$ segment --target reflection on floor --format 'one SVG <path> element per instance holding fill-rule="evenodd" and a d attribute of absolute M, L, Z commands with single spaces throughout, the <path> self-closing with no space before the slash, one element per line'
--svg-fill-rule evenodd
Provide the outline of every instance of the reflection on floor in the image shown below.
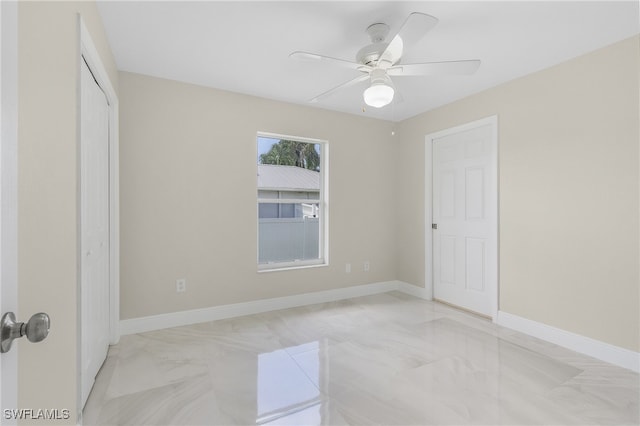
<path fill-rule="evenodd" d="M 639 375 L 504 328 L 446 306 L 393 292 L 382 294 L 128 336 L 110 350 L 84 411 L 84 424 L 216 425 L 253 424 L 283 425 L 412 424 L 573 424 L 639 424 Z"/>

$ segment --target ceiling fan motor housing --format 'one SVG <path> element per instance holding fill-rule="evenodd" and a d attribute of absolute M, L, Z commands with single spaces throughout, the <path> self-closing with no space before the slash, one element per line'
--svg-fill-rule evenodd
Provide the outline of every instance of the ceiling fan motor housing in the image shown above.
<path fill-rule="evenodd" d="M 384 69 L 374 69 L 370 74 L 370 79 L 372 84 L 384 84 L 391 85 L 391 81 L 387 73 Z"/>
<path fill-rule="evenodd" d="M 356 62 L 372 67 L 376 65 L 380 57 L 387 47 L 388 43 L 382 42 L 380 43 L 376 43 L 366 46 L 358 51 L 356 58 Z"/>

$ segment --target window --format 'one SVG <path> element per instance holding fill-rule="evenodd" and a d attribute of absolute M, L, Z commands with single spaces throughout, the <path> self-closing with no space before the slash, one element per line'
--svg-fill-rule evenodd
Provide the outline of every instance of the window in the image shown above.
<path fill-rule="evenodd" d="M 277 269 L 326 264 L 326 197 L 327 143 L 323 141 L 259 133 L 257 139 L 258 266 L 259 270 Z"/>

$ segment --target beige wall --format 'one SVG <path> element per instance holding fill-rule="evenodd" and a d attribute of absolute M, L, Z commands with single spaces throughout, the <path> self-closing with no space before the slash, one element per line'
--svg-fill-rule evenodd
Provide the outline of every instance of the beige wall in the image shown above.
<path fill-rule="evenodd" d="M 390 137 L 391 123 L 312 108 L 288 104 L 130 73 L 122 72 L 120 76 L 121 288 L 121 318 L 125 319 L 330 289 L 395 279 L 394 236 L 394 167 L 393 158 L 396 141 Z M 330 266 L 281 272 L 257 272 L 256 135 L 258 131 L 329 140 L 329 224 Z M 187 292 L 177 294 L 174 281 L 179 278 L 187 278 Z M 371 261 L 371 271 L 363 272 L 364 260 Z M 352 263 L 352 273 L 345 274 L 346 262 Z"/>
<path fill-rule="evenodd" d="M 77 237 L 78 219 L 77 127 L 79 51 L 77 13 L 82 15 L 114 84 L 117 88 L 117 73 L 95 4 L 87 2 L 20 2 L 18 12 L 18 226 L 18 272 L 19 318 L 26 321 L 33 313 L 43 311 L 49 313 L 52 323 L 49 337 L 37 345 L 20 341 L 18 404 L 22 408 L 54 408 L 71 410 L 72 418 L 64 423 L 75 424 L 77 393 L 77 333 L 78 321 L 76 307 L 78 291 Z"/>
<path fill-rule="evenodd" d="M 635 351 L 640 350 L 639 335 L 639 112 L 640 38 L 634 37 L 551 68 L 510 82 L 403 122 L 400 127 L 400 139 L 395 156 L 399 161 L 396 171 L 398 212 L 396 223 L 398 233 L 396 259 L 399 279 L 421 286 L 425 283 L 424 240 L 424 163 L 425 135 L 497 113 L 499 121 L 500 310 Z"/>

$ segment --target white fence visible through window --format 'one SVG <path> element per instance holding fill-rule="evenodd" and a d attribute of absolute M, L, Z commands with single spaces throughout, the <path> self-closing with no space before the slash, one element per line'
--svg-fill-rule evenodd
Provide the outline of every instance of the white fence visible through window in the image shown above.
<path fill-rule="evenodd" d="M 319 259 L 319 217 L 297 217 L 295 218 L 283 218 L 259 219 L 259 263 L 262 264 Z"/>

